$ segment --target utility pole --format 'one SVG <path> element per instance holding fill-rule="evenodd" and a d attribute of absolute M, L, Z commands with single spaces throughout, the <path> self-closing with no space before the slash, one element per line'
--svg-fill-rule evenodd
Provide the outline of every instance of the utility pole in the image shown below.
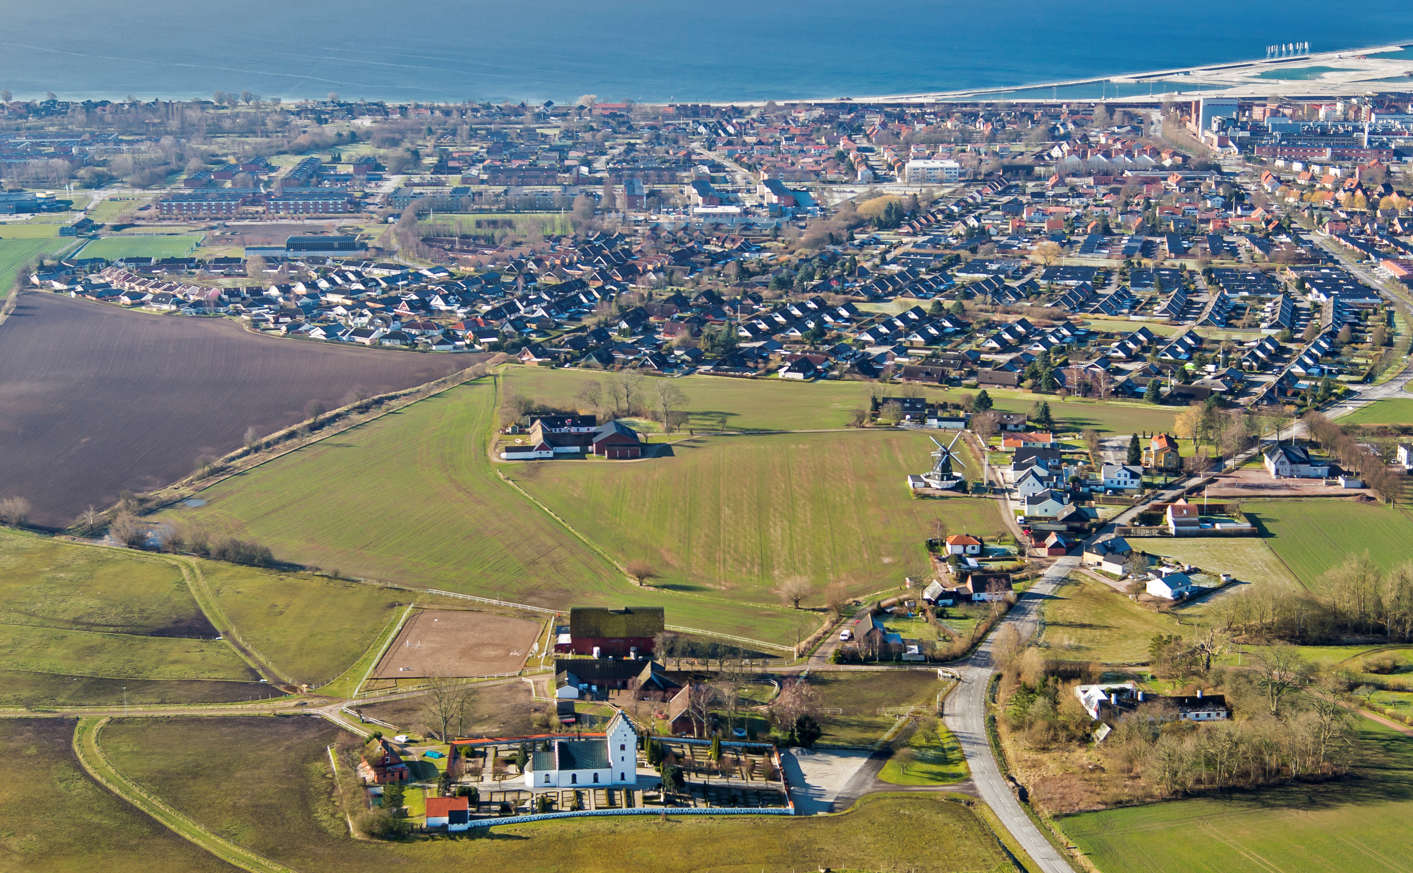
<path fill-rule="evenodd" d="M 123 690 L 123 695 L 124 715 L 125 719 L 128 715 L 128 710 L 126 694 L 126 688 L 124 685 Z"/>

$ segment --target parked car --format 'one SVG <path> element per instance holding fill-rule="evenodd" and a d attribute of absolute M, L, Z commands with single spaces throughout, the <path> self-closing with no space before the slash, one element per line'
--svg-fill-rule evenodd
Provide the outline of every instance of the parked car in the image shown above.
<path fill-rule="evenodd" d="M 846 642 L 852 639 L 852 635 L 851 630 L 845 629 L 840 632 L 839 639 Z"/>

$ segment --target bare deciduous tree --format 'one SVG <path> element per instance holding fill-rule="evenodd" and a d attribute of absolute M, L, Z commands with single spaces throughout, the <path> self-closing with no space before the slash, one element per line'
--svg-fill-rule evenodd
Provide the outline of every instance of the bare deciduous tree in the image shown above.
<path fill-rule="evenodd" d="M 458 680 L 440 676 L 429 679 L 428 689 L 423 699 L 423 715 L 429 721 L 441 740 L 446 741 L 453 735 L 463 735 L 472 717 L 472 705 L 475 693 L 474 687 Z"/>
<path fill-rule="evenodd" d="M 674 381 L 664 378 L 656 381 L 653 386 L 653 395 L 659 418 L 666 432 L 671 432 L 674 421 L 674 412 L 687 405 L 689 400 L 685 393 L 678 387 Z"/>
<path fill-rule="evenodd" d="M 31 510 L 31 504 L 25 497 L 13 496 L 0 500 L 0 523 L 11 526 L 18 526 L 24 524 Z"/>
<path fill-rule="evenodd" d="M 783 600 L 794 608 L 799 610 L 801 602 L 811 594 L 812 587 L 809 581 L 803 577 L 796 576 L 788 578 L 781 583 L 776 590 Z"/>
<path fill-rule="evenodd" d="M 146 527 L 131 513 L 124 511 L 119 513 L 110 526 L 109 531 L 110 536 L 117 542 L 132 548 L 140 548 L 145 544 L 147 533 Z"/>

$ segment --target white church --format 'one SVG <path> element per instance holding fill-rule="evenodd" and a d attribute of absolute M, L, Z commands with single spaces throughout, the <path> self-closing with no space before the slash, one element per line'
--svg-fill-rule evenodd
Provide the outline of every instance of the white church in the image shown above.
<path fill-rule="evenodd" d="M 618 787 L 635 785 L 637 778 L 637 733 L 631 721 L 620 710 L 609 722 L 605 736 L 585 739 L 554 739 L 551 750 L 532 752 L 524 778 L 526 786 L 534 790 L 586 787 Z"/>

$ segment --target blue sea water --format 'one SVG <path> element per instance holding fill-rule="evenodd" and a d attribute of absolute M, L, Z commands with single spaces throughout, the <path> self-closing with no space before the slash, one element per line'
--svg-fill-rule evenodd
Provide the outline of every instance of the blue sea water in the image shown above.
<path fill-rule="evenodd" d="M 1177 4 L 1136 4 L 1109 0 L 978 2 L 971 0 L 906 0 L 880 5 L 841 0 L 401 0 L 0 0 L 0 87 L 24 98 L 52 91 L 63 98 L 193 98 L 224 89 L 292 99 L 326 96 L 404 101 L 571 100 L 589 92 L 604 100 L 753 100 L 864 96 L 1032 84 L 1264 57 L 1267 44 L 1308 40 L 1316 52 L 1413 41 L 1413 4 L 1403 0 L 1190 0 Z"/>

